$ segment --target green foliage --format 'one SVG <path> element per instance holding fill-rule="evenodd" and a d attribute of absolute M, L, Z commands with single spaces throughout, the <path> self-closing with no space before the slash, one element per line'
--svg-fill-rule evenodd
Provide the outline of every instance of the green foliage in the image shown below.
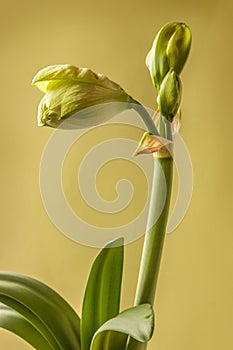
<path fill-rule="evenodd" d="M 92 266 L 89 276 L 86 288 L 83 302 L 81 322 L 81 338 L 82 350 L 89 350 L 93 336 L 99 327 L 105 322 L 111 318 L 115 317 L 119 312 L 119 308 L 121 287 L 123 263 L 123 239 L 120 238 L 106 246 L 97 257 Z"/>
<path fill-rule="evenodd" d="M 129 336 L 140 342 L 145 342 L 149 341 L 152 335 L 154 326 L 154 322 L 153 311 L 152 307 L 148 304 L 142 304 L 142 305 L 130 308 L 122 312 L 116 317 L 106 322 L 103 326 L 98 329 L 93 338 L 91 346 L 91 350 L 101 350 L 105 349 L 118 350 L 124 350 L 126 345 L 127 338 Z"/>
<path fill-rule="evenodd" d="M 120 237 L 103 248 L 93 263 L 88 280 L 83 303 L 80 333 L 80 321 L 78 316 L 66 301 L 52 289 L 37 280 L 16 273 L 0 272 L 0 326 L 16 334 L 33 346 L 37 350 L 125 350 L 128 335 L 141 342 L 149 341 L 153 331 L 153 312 L 150 305 L 142 305 L 119 313 L 120 296 L 123 264 L 123 256 L 124 250 L 123 241 Z"/>
<path fill-rule="evenodd" d="M 26 341 L 30 344 L 36 349 L 51 350 L 53 348 L 41 333 L 25 318 L 17 312 L 4 304 L 0 304 L 0 327 L 4 328 L 14 333 Z"/>
<path fill-rule="evenodd" d="M 0 272 L 0 301 L 12 309 L 28 321 L 34 328 L 45 340 L 49 345 L 48 350 L 50 347 L 57 350 L 64 349 L 69 349 L 80 350 L 80 338 L 79 334 L 80 320 L 78 316 L 66 301 L 52 289 L 38 281 L 29 277 L 14 273 L 8 272 Z M 27 337 L 30 337 L 29 332 Z"/>

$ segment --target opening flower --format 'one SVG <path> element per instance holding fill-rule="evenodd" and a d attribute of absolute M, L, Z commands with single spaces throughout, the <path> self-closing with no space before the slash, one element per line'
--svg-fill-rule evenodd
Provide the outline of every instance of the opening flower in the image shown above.
<path fill-rule="evenodd" d="M 87 68 L 81 68 L 68 64 L 64 65 L 55 65 L 46 67 L 38 72 L 33 79 L 32 84 L 38 87 L 45 94 L 38 107 L 38 125 L 41 126 L 47 125 L 52 127 L 56 127 L 61 123 L 63 119 L 68 117 L 73 114 L 86 108 L 99 104 L 114 102 L 131 102 L 132 98 L 117 84 L 109 79 L 105 75 L 95 73 L 91 70 Z"/>

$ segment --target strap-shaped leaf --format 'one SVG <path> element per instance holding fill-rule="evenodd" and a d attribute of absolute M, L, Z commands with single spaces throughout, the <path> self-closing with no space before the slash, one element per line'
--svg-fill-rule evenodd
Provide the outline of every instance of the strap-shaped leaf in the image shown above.
<path fill-rule="evenodd" d="M 82 350 L 89 350 L 92 338 L 99 327 L 108 320 L 116 316 L 119 311 L 119 307 L 121 287 L 123 260 L 123 254 L 124 250 L 122 237 L 112 242 L 103 248 L 93 263 L 89 276 L 85 292 L 82 310 L 81 325 L 81 344 Z"/>
<path fill-rule="evenodd" d="M 32 325 L 36 327 L 39 331 L 55 349 L 70 350 L 80 350 L 80 342 L 79 331 L 80 321 L 78 316 L 66 301 L 56 292 L 44 284 L 32 278 L 18 274 L 9 272 L 0 272 L 0 301 L 12 308 L 28 320 Z"/>
<path fill-rule="evenodd" d="M 0 298 L 1 301 L 5 306 L 10 308 L 30 323 L 43 337 L 52 349 L 56 350 L 60 350 L 61 348 L 56 338 L 44 322 L 34 313 L 27 307 L 23 304 L 11 298 L 1 295 Z"/>
<path fill-rule="evenodd" d="M 145 342 L 149 341 L 153 333 L 154 325 L 154 321 L 153 310 L 150 304 L 141 304 L 143 305 L 136 306 L 126 310 L 117 315 L 116 317 L 108 321 L 99 328 L 95 334 L 92 341 L 91 346 L 91 350 L 101 350 L 105 349 L 118 350 L 124 350 L 126 344 L 127 336 L 129 336 L 140 342 Z M 126 336 L 122 336 L 123 333 Z"/>
<path fill-rule="evenodd" d="M 127 341 L 128 337 L 126 334 L 114 331 L 106 331 L 99 333 L 95 338 L 95 340 L 91 346 L 90 350 L 125 350 L 126 348 Z"/>
<path fill-rule="evenodd" d="M 23 339 L 31 345 L 38 350 L 53 350 L 54 348 L 50 346 L 50 345 L 43 336 L 37 329 L 33 327 L 33 325 L 22 316 L 18 313 L 4 304 L 0 303 L 0 327 L 1 327 L 17 335 Z"/>

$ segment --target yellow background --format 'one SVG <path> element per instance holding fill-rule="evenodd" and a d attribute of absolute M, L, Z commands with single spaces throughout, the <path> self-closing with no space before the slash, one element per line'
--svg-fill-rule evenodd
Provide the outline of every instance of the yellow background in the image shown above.
<path fill-rule="evenodd" d="M 156 330 L 148 350 L 208 350 L 231 349 L 233 345 L 232 327 L 233 321 L 233 291 L 232 270 L 233 260 L 232 247 L 233 241 L 232 218 L 232 89 L 232 15 L 232 0 L 156 1 L 83 1 L 79 0 L 53 1 L 14 0 L 1 2 L 0 39 L 1 54 L 0 58 L 1 120 L 0 135 L 1 149 L 1 199 L 0 268 L 30 275 L 50 285 L 65 297 L 79 312 L 86 279 L 91 263 L 98 250 L 79 245 L 64 237 L 51 223 L 42 205 L 38 182 L 40 158 L 52 129 L 36 127 L 36 109 L 41 96 L 40 92 L 30 85 L 31 79 L 39 69 L 51 64 L 69 63 L 90 68 L 106 75 L 123 86 L 127 92 L 147 106 L 154 108 L 155 95 L 144 60 L 156 33 L 167 21 L 182 21 L 190 25 L 193 35 L 193 43 L 191 55 L 182 75 L 183 85 L 183 124 L 181 133 L 189 149 L 194 167 L 195 181 L 192 202 L 185 218 L 175 233 L 167 236 L 155 306 L 157 322 Z M 142 243 L 142 238 L 126 247 L 122 308 L 132 306 Z M 13 350 L 30 349 L 28 345 L 12 334 L 0 330 L 0 349 Z"/>

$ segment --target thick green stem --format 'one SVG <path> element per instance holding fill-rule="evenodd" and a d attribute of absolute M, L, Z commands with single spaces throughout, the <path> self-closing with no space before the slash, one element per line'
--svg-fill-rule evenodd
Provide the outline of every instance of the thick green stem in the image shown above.
<path fill-rule="evenodd" d="M 173 172 L 173 160 L 171 156 L 164 157 L 154 157 L 154 171 L 150 204 L 148 218 L 147 226 L 143 249 L 135 300 L 135 304 L 138 305 L 144 303 L 149 303 L 153 305 L 155 294 L 159 270 L 162 251 L 168 217 L 171 196 Z M 165 118 L 161 116 L 160 130 L 161 136 L 171 139 L 171 125 Z"/>
<path fill-rule="evenodd" d="M 169 210 L 172 185 L 173 161 L 172 157 L 162 158 L 155 159 L 154 166 L 154 170 L 153 187 L 151 196 L 151 200 L 148 219 L 148 229 L 145 238 L 142 255 L 135 301 L 135 305 L 139 305 L 145 303 L 149 303 L 153 306 L 154 301 L 162 252 Z M 139 350 L 146 349 L 146 344 L 139 343 L 131 338 L 129 342 L 127 350 Z M 164 202 L 164 193 L 161 193 L 161 188 L 163 188 L 164 178 L 165 175 L 167 189 L 165 203 Z M 158 215 L 158 210 L 161 210 L 161 205 L 164 205 L 162 212 L 158 220 L 154 223 L 155 219 Z"/>
<path fill-rule="evenodd" d="M 154 301 L 159 271 L 162 252 L 168 217 L 171 196 L 173 172 L 173 160 L 171 156 L 163 158 L 155 158 L 154 163 L 154 172 L 151 197 L 149 210 L 147 227 L 142 254 L 141 262 L 135 299 L 135 305 L 139 305 L 145 303 L 149 303 L 153 306 Z M 145 343 L 143 344 L 136 341 L 131 338 L 128 344 L 127 350 L 145 350 L 147 346 Z M 161 133 L 164 130 L 165 137 L 171 137 L 171 132 L 170 123 L 165 123 L 160 130 Z M 166 184 L 166 188 L 164 186 L 164 181 Z"/>
<path fill-rule="evenodd" d="M 142 256 L 141 265 L 139 274 L 138 283 L 135 300 L 135 304 L 138 305 L 144 303 L 149 303 L 153 305 L 159 270 L 164 238 L 166 230 L 171 194 L 173 161 L 171 157 L 166 158 L 161 158 L 155 159 L 154 168 L 153 189 L 152 189 L 150 209 L 148 219 L 147 234 L 146 232 Z M 164 200 L 164 193 L 160 193 L 163 188 L 164 178 L 165 176 L 167 189 L 165 203 Z M 158 220 L 154 222 L 163 204 L 164 204 L 161 214 Z"/>

